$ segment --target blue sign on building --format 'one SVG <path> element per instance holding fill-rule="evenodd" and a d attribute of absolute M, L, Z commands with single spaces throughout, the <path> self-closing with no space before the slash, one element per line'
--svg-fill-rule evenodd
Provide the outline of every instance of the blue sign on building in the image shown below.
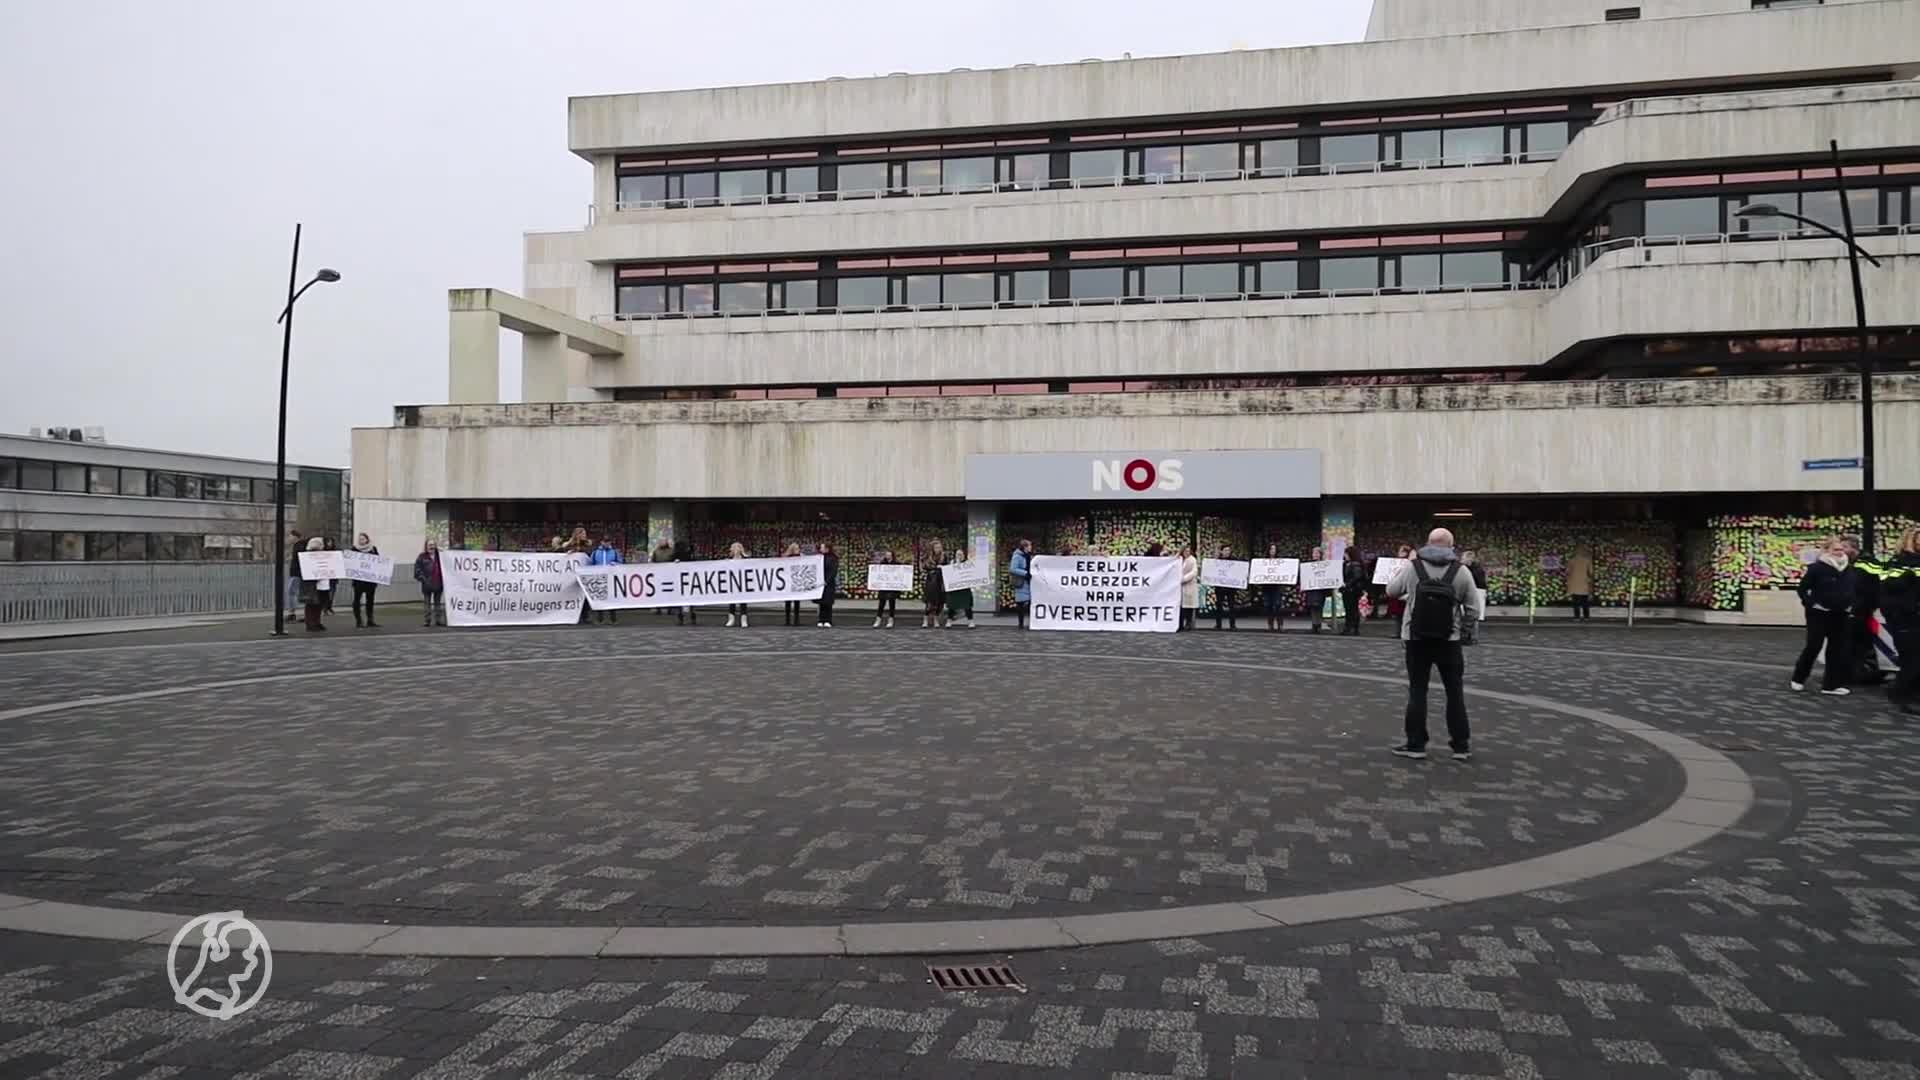
<path fill-rule="evenodd" d="M 1821 471 L 1859 469 L 1863 467 L 1862 459 L 1856 458 L 1836 458 L 1803 460 L 1803 471 Z"/>

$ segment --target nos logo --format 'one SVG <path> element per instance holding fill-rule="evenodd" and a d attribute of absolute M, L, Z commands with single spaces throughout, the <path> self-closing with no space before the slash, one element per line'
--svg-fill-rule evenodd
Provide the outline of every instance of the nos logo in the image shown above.
<path fill-rule="evenodd" d="M 1156 463 L 1143 459 L 1135 459 L 1128 462 L 1096 460 L 1092 462 L 1093 477 L 1092 488 L 1094 492 L 1129 490 L 1136 493 L 1143 493 L 1156 488 L 1164 492 L 1178 492 L 1184 485 L 1181 459 L 1166 459 Z"/>

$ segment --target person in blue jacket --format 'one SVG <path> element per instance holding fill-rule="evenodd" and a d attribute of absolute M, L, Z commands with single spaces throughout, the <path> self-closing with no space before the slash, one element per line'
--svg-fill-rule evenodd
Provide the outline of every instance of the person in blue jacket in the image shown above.
<path fill-rule="evenodd" d="M 1031 576 L 1032 544 L 1030 540 L 1022 538 L 1018 543 L 1009 565 L 1009 575 L 1014 585 L 1014 594 L 1020 629 L 1026 627 L 1032 599 Z"/>
<path fill-rule="evenodd" d="M 617 565 L 622 562 L 619 552 L 614 546 L 610 537 L 603 537 L 599 544 L 591 553 L 590 562 L 594 566 Z M 594 623 L 602 623 L 604 614 L 606 621 L 617 624 L 618 616 L 617 610 L 603 612 L 597 609 L 593 611 Z"/>

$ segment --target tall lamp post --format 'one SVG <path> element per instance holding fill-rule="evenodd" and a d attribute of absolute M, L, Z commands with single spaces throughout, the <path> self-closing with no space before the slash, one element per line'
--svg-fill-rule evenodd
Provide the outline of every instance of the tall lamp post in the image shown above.
<path fill-rule="evenodd" d="M 1787 219 L 1840 240 L 1847 246 L 1857 329 L 1857 360 L 1860 385 L 1861 424 L 1863 443 L 1862 457 L 1862 549 L 1866 558 L 1873 558 L 1875 551 L 1876 506 L 1874 413 L 1872 380 L 1874 368 L 1870 350 L 1860 263 L 1862 257 L 1878 268 L 1878 259 L 1858 245 L 1837 144 L 1831 143 L 1835 177 L 1840 197 L 1843 231 L 1835 229 L 1825 223 L 1764 203 L 1747 206 L 1735 212 L 1734 216 L 1740 218 L 1778 217 Z"/>
<path fill-rule="evenodd" d="M 288 565 L 285 484 L 286 457 L 287 399 L 294 303 L 315 283 L 339 281 L 341 275 L 334 269 L 320 268 L 314 277 L 296 289 L 301 225 L 297 223 L 294 238 L 287 302 L 276 321 L 283 325 L 283 347 L 279 394 L 275 495 L 274 589 L 275 597 L 275 614 L 272 636 L 286 637 L 286 569 Z"/>

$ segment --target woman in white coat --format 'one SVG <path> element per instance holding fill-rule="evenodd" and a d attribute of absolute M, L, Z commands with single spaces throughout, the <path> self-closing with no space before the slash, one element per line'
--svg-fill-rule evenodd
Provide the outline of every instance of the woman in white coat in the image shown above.
<path fill-rule="evenodd" d="M 1199 601 L 1199 581 L 1200 567 L 1192 546 L 1187 544 L 1181 548 L 1181 611 L 1178 630 L 1192 630 Z"/>

